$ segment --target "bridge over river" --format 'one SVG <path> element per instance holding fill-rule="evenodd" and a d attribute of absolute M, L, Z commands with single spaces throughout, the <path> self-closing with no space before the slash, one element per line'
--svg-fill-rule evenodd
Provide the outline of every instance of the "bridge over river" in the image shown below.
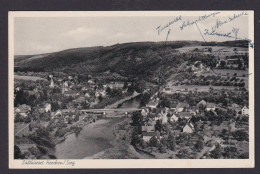
<path fill-rule="evenodd" d="M 139 111 L 142 109 L 138 108 L 118 108 L 114 109 L 90 109 L 80 110 L 81 113 L 97 113 L 112 112 L 130 112 Z"/>

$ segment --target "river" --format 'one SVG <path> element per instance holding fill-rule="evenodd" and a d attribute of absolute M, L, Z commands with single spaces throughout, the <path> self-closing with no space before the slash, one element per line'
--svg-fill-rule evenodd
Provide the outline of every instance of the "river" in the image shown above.
<path fill-rule="evenodd" d="M 122 118 L 104 119 L 97 120 L 96 122 L 85 126 L 82 130 L 77 136 L 74 134 L 69 135 L 66 139 L 66 140 L 56 145 L 55 152 L 55 156 L 59 159 L 82 159 L 86 157 L 89 157 L 108 148 L 112 147 L 112 146 L 109 142 L 113 140 L 116 137 L 113 133 L 114 126 L 121 121 L 125 119 L 123 116 Z M 136 108 L 138 107 L 140 103 L 141 95 L 138 96 L 129 100 L 117 107 L 121 108 Z"/>

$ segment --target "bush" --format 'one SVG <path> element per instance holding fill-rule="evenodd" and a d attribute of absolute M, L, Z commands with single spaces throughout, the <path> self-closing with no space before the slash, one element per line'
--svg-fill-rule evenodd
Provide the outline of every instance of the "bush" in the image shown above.
<path fill-rule="evenodd" d="M 149 146 L 154 147 L 159 147 L 160 143 L 156 137 L 154 136 L 150 139 L 149 144 Z"/>

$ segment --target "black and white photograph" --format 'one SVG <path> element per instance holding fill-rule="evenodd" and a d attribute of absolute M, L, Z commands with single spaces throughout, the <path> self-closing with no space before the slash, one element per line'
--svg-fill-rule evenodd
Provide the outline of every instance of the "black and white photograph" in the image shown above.
<path fill-rule="evenodd" d="M 118 12 L 9 12 L 9 160 L 12 167 L 25 168 L 40 167 L 91 168 L 104 160 L 104 167 L 118 167 L 122 166 L 133 167 L 206 167 L 206 163 L 210 167 L 254 167 L 254 36 L 253 11 L 204 11 Z"/>

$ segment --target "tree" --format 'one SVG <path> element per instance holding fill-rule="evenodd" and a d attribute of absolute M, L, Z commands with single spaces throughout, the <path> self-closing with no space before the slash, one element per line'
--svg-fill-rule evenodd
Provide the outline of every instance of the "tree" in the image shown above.
<path fill-rule="evenodd" d="M 171 133 L 168 137 L 167 143 L 168 141 L 168 146 L 170 149 L 170 150 L 174 151 L 176 146 L 176 144 L 174 138 L 172 134 Z"/>
<path fill-rule="evenodd" d="M 142 93 L 144 91 L 146 83 L 145 85 L 145 81 L 141 80 L 142 81 L 138 81 L 135 85 L 135 91 L 139 92 L 137 93 Z"/>
<path fill-rule="evenodd" d="M 28 103 L 27 102 L 27 98 L 25 97 L 29 94 L 25 93 L 22 89 L 18 91 L 17 90 L 14 102 L 15 107 L 16 106 L 20 105 Z"/>
<path fill-rule="evenodd" d="M 59 102 L 53 101 L 55 102 L 51 102 L 51 109 L 53 112 L 61 108 L 59 104 L 57 103 Z"/>
<path fill-rule="evenodd" d="M 210 156 L 215 159 L 219 159 L 222 155 L 221 148 L 219 144 L 214 145 L 216 146 L 214 150 L 212 151 L 211 152 Z"/>
<path fill-rule="evenodd" d="M 170 108 L 170 102 L 167 98 L 163 98 L 159 104 L 159 107 L 166 107 Z"/>
<path fill-rule="evenodd" d="M 149 93 L 144 93 L 141 99 L 140 104 L 141 107 L 146 106 L 146 104 L 148 104 L 151 96 L 150 95 Z"/>
<path fill-rule="evenodd" d="M 127 89 L 128 85 L 127 81 L 126 83 L 125 81 L 124 84 L 123 89 Z"/>
<path fill-rule="evenodd" d="M 235 147 L 225 147 L 224 150 L 223 156 L 226 158 L 235 158 L 237 155 L 237 148 Z"/>
<path fill-rule="evenodd" d="M 220 63 L 220 66 L 223 67 L 226 65 L 226 62 L 222 60 Z"/>
<path fill-rule="evenodd" d="M 204 147 L 204 142 L 202 140 L 198 140 L 194 147 L 197 149 L 195 150 L 201 151 Z"/>
<path fill-rule="evenodd" d="M 155 130 L 159 131 L 160 133 L 162 131 L 163 127 L 163 126 L 160 120 L 157 120 L 156 124 L 155 125 Z"/>
<path fill-rule="evenodd" d="M 103 100 L 103 98 L 100 94 L 98 97 L 99 102 L 102 102 Z"/>
<path fill-rule="evenodd" d="M 133 125 L 136 126 L 140 126 L 142 124 L 143 118 L 140 112 L 134 112 L 133 115 L 132 119 L 133 121 Z"/>
<path fill-rule="evenodd" d="M 156 137 L 157 136 L 153 136 L 153 138 L 152 136 L 149 142 L 149 145 L 153 147 L 159 147 L 160 143 Z"/>
<path fill-rule="evenodd" d="M 134 92 L 135 86 L 134 88 L 134 83 L 131 83 L 130 87 L 129 85 L 128 88 L 127 92 L 132 93 Z"/>
<path fill-rule="evenodd" d="M 106 88 L 106 92 L 109 96 L 111 92 L 111 88 L 109 87 Z"/>
<path fill-rule="evenodd" d="M 20 149 L 17 145 L 14 145 L 14 159 L 23 159 L 23 156 Z"/>

